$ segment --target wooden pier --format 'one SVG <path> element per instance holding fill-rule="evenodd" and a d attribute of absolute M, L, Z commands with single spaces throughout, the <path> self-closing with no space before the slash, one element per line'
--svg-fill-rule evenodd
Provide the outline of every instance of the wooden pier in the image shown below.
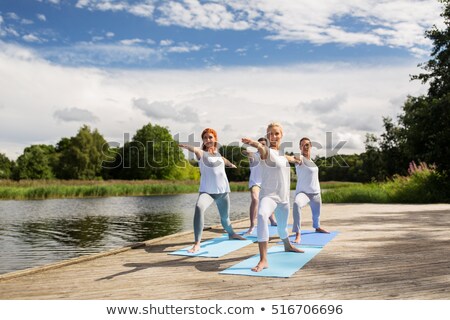
<path fill-rule="evenodd" d="M 148 241 L 135 248 L 123 248 L 100 254 L 70 260 L 38 268 L 0 275 L 0 299 L 213 299 L 217 300 L 228 299 L 407 299 L 450 299 L 450 204 L 423 205 L 337 204 L 325 204 L 321 218 L 322 226 L 330 230 L 337 230 L 341 233 L 323 249 L 317 256 L 290 278 L 283 279 L 245 276 L 220 275 L 219 272 L 259 252 L 256 243 L 219 258 L 188 257 L 168 255 L 171 251 L 188 246 L 193 242 L 193 232 L 186 232 Z M 308 207 L 303 210 L 302 229 L 311 229 L 311 214 Z M 224 231 L 219 227 L 203 232 L 203 239 L 215 238 Z M 248 220 L 233 223 L 235 229 L 247 228 Z M 268 246 L 273 245 L 280 240 L 274 237 Z"/>

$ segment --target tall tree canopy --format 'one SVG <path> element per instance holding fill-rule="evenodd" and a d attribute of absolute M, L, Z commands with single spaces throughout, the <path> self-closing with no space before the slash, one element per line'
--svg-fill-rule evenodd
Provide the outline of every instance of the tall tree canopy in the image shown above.
<path fill-rule="evenodd" d="M 149 123 L 137 131 L 130 142 L 125 143 L 119 158 L 121 160 L 115 165 L 119 171 L 118 177 L 124 179 L 171 179 L 178 176 L 178 171 L 187 165 L 185 161 L 184 155 L 167 128 Z"/>
<path fill-rule="evenodd" d="M 428 62 L 418 65 L 428 72 L 412 76 L 412 79 L 417 79 L 422 81 L 422 83 L 429 83 L 430 87 L 428 93 L 428 98 L 440 98 L 446 96 L 450 93 L 450 0 L 439 0 L 443 5 L 443 11 L 440 16 L 443 17 L 445 28 L 441 29 L 434 25 L 430 30 L 426 31 L 425 36 L 433 42 L 433 48 L 431 52 L 431 58 Z"/>
<path fill-rule="evenodd" d="M 49 179 L 54 178 L 53 168 L 55 164 L 56 158 L 55 148 L 50 145 L 32 145 L 24 149 L 24 153 L 17 159 L 17 165 L 14 170 L 13 177 L 18 180 L 23 179 Z"/>
<path fill-rule="evenodd" d="M 9 179 L 11 176 L 11 171 L 13 166 L 13 162 L 5 155 L 6 154 L 0 153 L 0 179 Z"/>
<path fill-rule="evenodd" d="M 89 126 L 85 125 L 79 129 L 79 131 L 75 137 L 61 139 L 57 146 L 57 150 L 59 153 L 59 159 L 56 173 L 58 178 L 67 179 L 93 179 L 101 176 L 102 170 L 102 164 L 108 154 L 109 146 L 101 134 L 96 129 L 92 131 Z"/>
<path fill-rule="evenodd" d="M 412 79 L 418 79 L 425 83 L 429 84 L 428 96 L 415 97 L 408 99 L 403 108 L 404 114 L 400 116 L 399 122 L 403 129 L 403 137 L 405 141 L 405 151 L 409 157 L 416 157 L 431 164 L 435 163 L 440 171 L 447 172 L 450 170 L 450 62 L 450 0 L 439 0 L 443 5 L 443 11 L 441 15 L 444 19 L 445 28 L 439 29 L 436 25 L 427 31 L 425 36 L 433 42 L 433 47 L 430 60 L 422 66 L 426 72 L 412 77 Z"/>
<path fill-rule="evenodd" d="M 403 106 L 403 111 L 398 118 L 398 125 L 394 125 L 390 119 L 384 119 L 385 132 L 382 136 L 381 152 L 383 157 L 386 171 L 389 176 L 395 173 L 403 173 L 399 166 L 406 167 L 405 163 L 413 161 L 419 162 L 423 161 L 429 164 L 435 164 L 440 172 L 448 173 L 450 169 L 450 59 L 450 0 L 440 0 L 443 6 L 443 11 L 441 15 L 444 19 L 444 29 L 434 26 L 424 34 L 433 42 L 433 46 L 429 61 L 420 65 L 426 72 L 411 77 L 412 80 L 420 80 L 425 84 L 429 85 L 428 94 L 417 97 L 408 97 Z"/>

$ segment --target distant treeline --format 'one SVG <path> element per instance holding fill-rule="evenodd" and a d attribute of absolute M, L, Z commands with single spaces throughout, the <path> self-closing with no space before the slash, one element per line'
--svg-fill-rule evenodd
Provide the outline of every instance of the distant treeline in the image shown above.
<path fill-rule="evenodd" d="M 198 180 L 200 175 L 197 160 L 188 160 L 167 128 L 149 123 L 138 130 L 131 140 L 122 146 L 111 146 L 97 130 L 92 130 L 86 125 L 82 126 L 74 137 L 63 138 L 55 145 L 34 145 L 27 147 L 17 161 L 11 161 L 4 154 L 0 154 L 0 179 L 25 180 L 53 179 L 74 180 Z M 361 182 L 384 181 L 396 175 L 407 175 L 409 166 L 412 160 L 418 163 L 425 158 L 424 155 L 407 155 L 399 152 L 405 148 L 397 143 L 401 139 L 393 134 L 395 127 L 387 117 L 384 122 L 386 132 L 379 139 L 370 133 L 366 135 L 365 152 L 351 155 L 336 155 L 332 157 L 318 157 L 314 159 L 320 169 L 320 181 L 338 181 Z M 219 150 L 222 155 L 237 165 L 237 169 L 226 169 L 229 181 L 247 181 L 250 173 L 249 161 L 242 147 L 222 145 Z M 441 163 L 440 168 L 447 168 Z M 440 174 L 446 174 L 442 169 Z M 292 169 L 294 179 L 295 175 Z"/>
<path fill-rule="evenodd" d="M 85 125 L 81 127 L 76 135 L 70 138 L 64 137 L 55 145 L 30 145 L 16 161 L 9 160 L 4 154 L 0 154 L 0 179 L 25 180 L 53 179 L 76 180 L 146 180 L 150 179 L 167 180 L 198 180 L 200 175 L 197 160 L 187 159 L 167 128 L 149 123 L 137 131 L 131 140 L 121 147 L 109 145 L 99 132 Z M 384 181 L 396 175 L 407 175 L 411 161 L 419 162 L 426 160 L 434 166 L 444 178 L 448 174 L 448 161 L 438 161 L 444 159 L 440 155 L 443 151 L 448 150 L 448 146 L 443 146 L 439 149 L 431 149 L 415 141 L 419 148 L 414 149 L 404 143 L 412 141 L 404 136 L 406 130 L 393 124 L 391 119 L 384 118 L 385 131 L 379 139 L 372 134 L 366 134 L 365 153 L 349 155 L 336 155 L 332 157 L 318 157 L 314 159 L 320 169 L 320 181 L 338 181 L 363 182 Z M 250 173 L 250 164 L 241 147 L 222 145 L 219 150 L 222 155 L 237 165 L 237 169 L 226 169 L 230 181 L 247 181 Z"/>

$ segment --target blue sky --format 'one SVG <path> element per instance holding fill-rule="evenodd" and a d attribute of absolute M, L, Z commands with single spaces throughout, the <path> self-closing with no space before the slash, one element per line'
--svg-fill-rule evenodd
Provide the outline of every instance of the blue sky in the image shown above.
<path fill-rule="evenodd" d="M 243 136 L 259 136 L 268 122 L 278 121 L 285 125 L 287 140 L 297 141 L 300 136 L 308 135 L 324 146 L 326 132 L 332 132 L 335 141 L 346 141 L 343 153 L 362 152 L 365 132 L 381 133 L 382 116 L 397 116 L 406 96 L 426 92 L 422 85 L 409 82 L 409 75 L 421 72 L 415 65 L 427 60 L 431 44 L 422 34 L 434 24 L 441 25 L 440 4 L 434 0 L 400 0 L 378 1 L 367 0 L 321 1 L 291 0 L 204 1 L 192 0 L 164 1 L 148 0 L 1 0 L 0 9 L 0 151 L 15 159 L 25 147 L 37 143 L 56 143 L 62 136 L 73 136 L 84 122 L 98 129 L 110 141 L 123 142 L 124 133 L 132 134 L 144 124 L 151 122 L 169 127 L 172 133 L 185 137 L 192 133 L 197 134 L 206 126 L 215 126 L 223 143 L 231 143 Z M 322 155 L 327 150 L 318 148 L 317 152 Z"/>

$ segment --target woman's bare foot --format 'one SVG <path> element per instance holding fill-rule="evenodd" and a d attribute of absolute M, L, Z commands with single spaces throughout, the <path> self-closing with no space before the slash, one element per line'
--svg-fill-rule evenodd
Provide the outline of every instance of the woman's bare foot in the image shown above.
<path fill-rule="evenodd" d="M 301 240 L 301 234 L 300 232 L 296 232 L 295 236 L 295 240 L 294 238 L 293 243 L 300 244 Z"/>
<path fill-rule="evenodd" d="M 253 233 L 254 227 L 255 226 L 250 226 L 250 227 L 246 233 L 245 234 L 245 235 L 249 235 Z"/>
<path fill-rule="evenodd" d="M 229 239 L 242 240 L 247 240 L 247 239 L 238 234 L 234 233 L 234 234 L 230 236 L 229 234 Z"/>
<path fill-rule="evenodd" d="M 255 272 L 260 272 L 265 269 L 269 267 L 267 261 L 262 261 L 261 259 L 258 264 L 253 268 L 251 270 Z"/>
<path fill-rule="evenodd" d="M 187 251 L 189 252 L 187 253 L 194 253 L 198 251 L 199 251 L 200 247 L 200 243 L 195 243 L 193 247 Z"/>
<path fill-rule="evenodd" d="M 320 228 L 316 228 L 315 231 L 319 233 L 330 233 L 330 232 L 324 229 L 319 227 Z"/>
<path fill-rule="evenodd" d="M 282 239 L 283 241 L 285 252 L 289 252 L 304 253 L 304 251 L 303 250 L 298 248 L 294 246 L 293 247 L 288 238 L 284 239 Z"/>

